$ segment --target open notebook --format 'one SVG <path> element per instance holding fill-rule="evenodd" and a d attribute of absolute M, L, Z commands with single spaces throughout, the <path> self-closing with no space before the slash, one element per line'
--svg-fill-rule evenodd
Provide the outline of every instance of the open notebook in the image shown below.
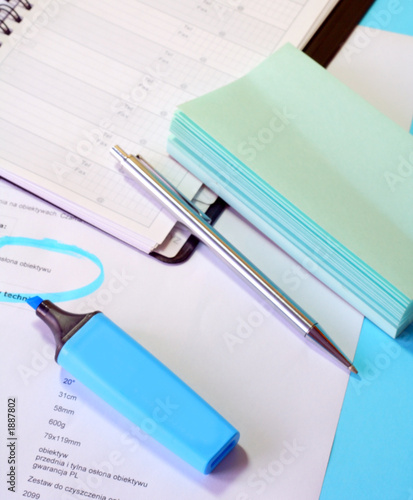
<path fill-rule="evenodd" d="M 119 4 L 111 0 L 17 1 L 0 1 L 0 175 L 145 252 L 150 252 L 161 244 L 176 222 L 142 192 L 125 180 L 109 153 L 111 146 L 119 144 L 130 153 L 139 153 L 189 197 L 195 196 L 202 184 L 167 155 L 166 147 L 169 124 L 176 105 L 228 83 L 244 74 L 286 41 L 302 48 L 338 0 L 259 0 L 247 3 L 241 0 L 183 0 L 179 2 L 164 0 L 154 3 L 148 0 L 126 0 Z"/>

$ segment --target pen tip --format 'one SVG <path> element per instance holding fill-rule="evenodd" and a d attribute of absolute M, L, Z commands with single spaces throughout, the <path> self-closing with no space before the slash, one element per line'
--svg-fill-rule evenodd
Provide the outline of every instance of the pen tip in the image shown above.
<path fill-rule="evenodd" d="M 350 371 L 355 374 L 358 374 L 358 370 L 356 369 L 354 365 L 350 365 L 349 368 Z"/>

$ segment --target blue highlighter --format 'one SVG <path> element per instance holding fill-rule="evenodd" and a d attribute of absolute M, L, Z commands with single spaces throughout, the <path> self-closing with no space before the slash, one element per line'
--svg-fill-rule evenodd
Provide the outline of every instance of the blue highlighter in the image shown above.
<path fill-rule="evenodd" d="M 44 300 L 39 297 L 32 297 L 26 301 L 50 328 L 54 334 L 56 345 L 56 362 L 78 380 L 139 427 L 198 470 L 205 474 L 209 474 L 235 446 L 239 439 L 239 432 L 215 410 L 164 365 L 102 313 L 73 314 L 61 309 L 48 300 Z"/>

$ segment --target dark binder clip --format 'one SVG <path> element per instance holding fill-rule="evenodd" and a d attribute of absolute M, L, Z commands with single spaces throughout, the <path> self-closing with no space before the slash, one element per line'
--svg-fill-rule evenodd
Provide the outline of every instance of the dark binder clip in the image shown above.
<path fill-rule="evenodd" d="M 166 179 L 166 178 L 156 171 L 156 175 L 162 178 L 162 179 L 174 193 L 192 207 L 204 220 L 210 224 L 214 224 L 219 217 L 228 205 L 225 201 L 218 197 L 208 208 L 205 213 L 201 210 L 190 200 Z M 149 255 L 164 263 L 172 264 L 176 264 L 184 262 L 192 255 L 200 240 L 195 235 L 190 235 L 184 244 L 175 256 L 171 257 L 166 256 L 156 251 L 149 252 Z M 153 167 L 137 154 L 135 158 L 137 158 L 145 163 L 145 165 L 149 170 L 154 171 Z"/>

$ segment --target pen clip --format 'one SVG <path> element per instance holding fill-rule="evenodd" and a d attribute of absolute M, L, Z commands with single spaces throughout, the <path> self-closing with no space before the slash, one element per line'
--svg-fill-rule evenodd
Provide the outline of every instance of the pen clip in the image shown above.
<path fill-rule="evenodd" d="M 155 176 L 161 179 L 163 183 L 165 183 L 175 194 L 177 196 L 181 199 L 181 201 L 185 203 L 193 209 L 206 223 L 211 224 L 211 218 L 197 206 L 180 191 L 173 185 L 160 173 L 151 166 L 143 157 L 139 155 L 135 155 L 136 158 L 143 163 L 148 170 Z"/>

